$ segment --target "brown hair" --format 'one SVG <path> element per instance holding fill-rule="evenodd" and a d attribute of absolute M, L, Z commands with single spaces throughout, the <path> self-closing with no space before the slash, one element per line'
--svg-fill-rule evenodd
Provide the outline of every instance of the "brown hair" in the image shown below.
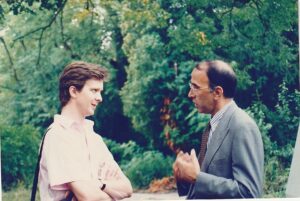
<path fill-rule="evenodd" d="M 64 107 L 68 102 L 70 98 L 69 89 L 72 86 L 76 87 L 77 90 L 82 90 L 83 86 L 84 86 L 86 81 L 90 79 L 104 80 L 107 78 L 108 74 L 106 69 L 96 64 L 84 62 L 82 61 L 77 61 L 71 63 L 65 67 L 59 78 L 59 96 L 61 104 L 61 107 Z"/>

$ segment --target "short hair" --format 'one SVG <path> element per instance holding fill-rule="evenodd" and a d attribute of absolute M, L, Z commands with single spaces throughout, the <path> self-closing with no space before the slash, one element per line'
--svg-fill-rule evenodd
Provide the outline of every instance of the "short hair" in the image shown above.
<path fill-rule="evenodd" d="M 72 85 L 73 86 L 79 91 L 81 91 L 87 80 L 92 79 L 101 80 L 105 81 L 108 75 L 108 73 L 106 69 L 96 64 L 84 62 L 82 61 L 77 61 L 71 63 L 67 65 L 61 74 L 59 78 L 59 98 L 61 103 L 61 107 L 63 107 L 67 104 L 70 99 L 70 96 L 69 89 Z"/>
<path fill-rule="evenodd" d="M 224 97 L 229 98 L 233 98 L 235 94 L 237 83 L 237 79 L 236 75 L 231 66 L 223 61 L 219 60 L 213 60 L 211 61 L 205 61 L 198 63 L 195 67 L 196 69 L 201 70 L 205 70 L 208 78 L 209 80 L 209 87 L 213 90 L 216 86 L 220 86 L 223 88 L 224 96 Z"/>

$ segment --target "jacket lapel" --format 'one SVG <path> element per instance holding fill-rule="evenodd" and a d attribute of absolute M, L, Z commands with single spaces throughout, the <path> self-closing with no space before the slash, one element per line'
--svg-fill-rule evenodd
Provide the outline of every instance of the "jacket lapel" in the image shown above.
<path fill-rule="evenodd" d="M 228 133 L 229 129 L 229 127 L 228 125 L 234 111 L 238 108 L 234 101 L 234 103 L 231 105 L 230 105 L 223 115 L 223 116 L 218 125 L 215 131 L 213 132 L 211 141 L 207 150 L 201 169 L 201 171 L 206 172 L 207 168 L 210 164 L 215 154 L 220 147 L 223 141 Z"/>

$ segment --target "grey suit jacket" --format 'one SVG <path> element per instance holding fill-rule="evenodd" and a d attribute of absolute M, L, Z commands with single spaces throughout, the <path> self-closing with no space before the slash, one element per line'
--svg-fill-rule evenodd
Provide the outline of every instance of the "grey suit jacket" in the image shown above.
<path fill-rule="evenodd" d="M 234 103 L 232 103 L 225 112 L 215 131 L 214 131 L 203 162 L 200 173 L 197 177 L 195 184 L 190 184 L 182 182 L 177 183 L 178 192 L 180 196 L 187 194 L 187 199 L 209 199 L 232 198 L 254 198 L 261 197 L 263 185 L 264 159 L 263 143 L 260 132 L 255 122 L 241 109 Z"/>

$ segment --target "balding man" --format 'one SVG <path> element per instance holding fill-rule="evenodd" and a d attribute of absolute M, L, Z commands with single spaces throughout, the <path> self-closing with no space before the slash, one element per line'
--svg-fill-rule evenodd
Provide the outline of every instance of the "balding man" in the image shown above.
<path fill-rule="evenodd" d="M 178 192 L 180 196 L 187 195 L 187 199 L 209 199 L 232 198 L 256 198 L 262 196 L 264 155 L 261 134 L 255 122 L 240 108 L 236 104 L 233 99 L 235 93 L 237 82 L 236 76 L 232 68 L 226 63 L 222 61 L 217 60 L 202 62 L 196 65 L 191 74 L 190 89 L 188 96 L 193 102 L 198 112 L 211 115 L 210 121 L 202 136 L 200 152 L 197 158 L 194 150 L 189 153 L 180 152 L 177 156 L 176 160 L 173 165 L 174 176 L 177 182 Z"/>

